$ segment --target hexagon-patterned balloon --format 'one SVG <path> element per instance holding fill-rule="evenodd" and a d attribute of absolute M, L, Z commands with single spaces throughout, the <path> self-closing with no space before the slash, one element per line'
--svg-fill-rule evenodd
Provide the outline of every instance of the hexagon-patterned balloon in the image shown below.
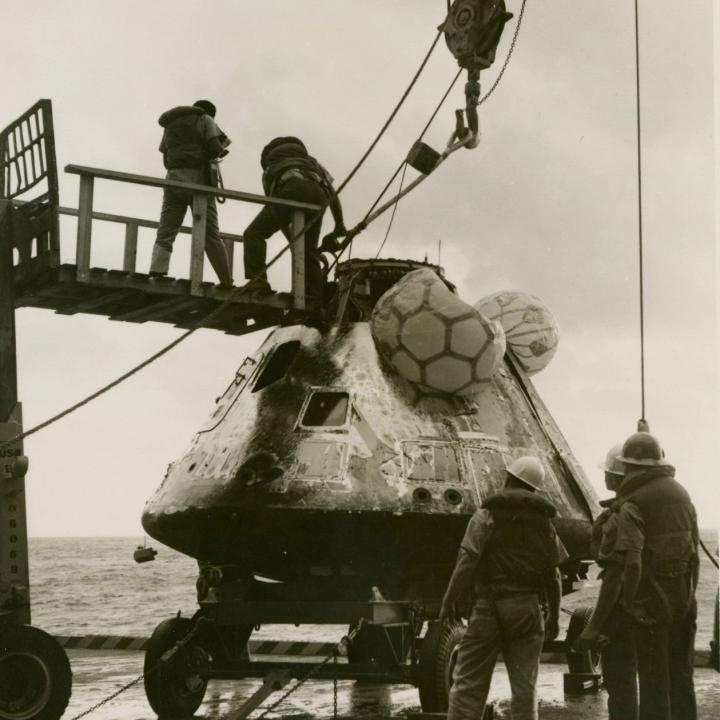
<path fill-rule="evenodd" d="M 474 307 L 489 318 L 500 322 L 504 330 L 508 345 L 527 373 L 531 375 L 537 373 L 545 367 L 555 354 L 559 340 L 559 330 L 553 315 L 539 298 L 519 291 L 501 291 L 482 299 L 476 303 Z"/>
<path fill-rule="evenodd" d="M 373 336 L 380 352 L 406 380 L 431 391 L 453 394 L 472 395 L 490 379 L 502 360 L 505 350 L 505 337 L 501 326 L 458 298 L 432 270 L 425 268 L 407 274 L 378 300 L 372 314 L 370 323 Z"/>

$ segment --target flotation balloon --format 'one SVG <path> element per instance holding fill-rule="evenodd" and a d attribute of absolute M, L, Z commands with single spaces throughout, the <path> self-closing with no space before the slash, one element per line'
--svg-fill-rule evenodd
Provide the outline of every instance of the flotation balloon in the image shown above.
<path fill-rule="evenodd" d="M 553 315 L 539 298 L 528 294 L 516 291 L 501 291 L 482 299 L 476 303 L 474 307 L 489 318 L 500 322 L 504 330 L 508 346 L 528 374 L 537 373 L 545 367 L 555 354 L 559 340 L 559 330 Z"/>
<path fill-rule="evenodd" d="M 505 337 L 501 326 L 458 298 L 431 269 L 420 269 L 407 274 L 378 300 L 373 311 L 370 323 L 373 336 L 380 352 L 405 379 L 423 388 L 442 393 L 472 395 L 491 378 L 501 362 L 505 351 Z"/>

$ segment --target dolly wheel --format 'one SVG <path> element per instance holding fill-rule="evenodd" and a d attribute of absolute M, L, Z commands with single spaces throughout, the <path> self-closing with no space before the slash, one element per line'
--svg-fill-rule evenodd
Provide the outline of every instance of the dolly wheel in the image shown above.
<path fill-rule="evenodd" d="M 422 643 L 418 672 L 418 684 L 421 705 L 424 712 L 433 713 L 439 713 L 446 712 L 448 708 L 448 698 L 459 645 L 465 633 L 465 628 L 462 624 L 446 625 L 435 622 L 431 622 Z"/>
<path fill-rule="evenodd" d="M 573 612 L 569 624 L 566 637 L 566 655 L 569 673 L 581 673 L 592 674 L 599 673 L 601 664 L 599 651 L 595 650 L 576 652 L 572 650 L 572 646 L 590 621 L 593 610 L 588 607 L 578 607 Z"/>
<path fill-rule="evenodd" d="M 30 626 L 6 624 L 0 624 L 0 719 L 5 720 L 58 720 L 63 714 L 69 702 L 72 686 L 72 675 L 68 658 L 64 650 L 54 638 L 41 630 Z"/>
<path fill-rule="evenodd" d="M 192 628 L 192 621 L 187 618 L 171 618 L 160 623 L 150 638 L 144 661 L 144 684 L 147 698 L 152 708 L 159 717 L 175 720 L 192 717 L 203 701 L 208 682 L 199 675 L 200 668 L 206 666 L 209 661 L 208 653 L 196 643 L 190 642 L 165 661 L 161 660 L 164 654 L 175 646 L 177 642 L 186 637 Z"/>

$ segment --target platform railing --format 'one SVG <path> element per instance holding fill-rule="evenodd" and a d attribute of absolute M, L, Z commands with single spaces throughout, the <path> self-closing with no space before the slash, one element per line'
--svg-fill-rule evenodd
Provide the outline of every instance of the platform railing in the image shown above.
<path fill-rule="evenodd" d="M 80 175 L 79 203 L 77 211 L 67 208 L 60 209 L 63 214 L 73 214 L 78 216 L 76 258 L 78 282 L 88 282 L 90 278 L 92 239 L 92 220 L 101 220 L 125 224 L 125 234 L 123 256 L 123 269 L 127 272 L 134 272 L 136 259 L 139 227 L 158 228 L 158 223 L 125 216 L 94 212 L 93 206 L 95 179 L 122 182 L 137 185 L 179 190 L 192 193 L 192 227 L 180 229 L 191 234 L 190 262 L 189 269 L 190 294 L 202 296 L 203 271 L 208 198 L 214 197 L 269 206 L 290 208 L 292 212 L 290 231 L 293 238 L 300 238 L 292 245 L 292 287 L 293 305 L 295 309 L 306 309 L 305 245 L 302 240 L 305 212 L 319 212 L 320 206 L 258 195 L 234 190 L 190 183 L 185 183 L 147 176 L 75 165 L 66 165 L 65 172 Z M 221 232 L 221 238 L 228 244 L 242 241 L 242 236 Z"/>
<path fill-rule="evenodd" d="M 60 260 L 58 205 L 58 184 L 52 106 L 50 100 L 39 101 L 0 132 L 0 198 L 12 200 L 14 204 L 27 206 L 23 214 L 15 221 L 14 248 L 19 259 L 27 267 L 33 264 L 33 272 L 42 272 L 49 267 L 58 267 Z"/>

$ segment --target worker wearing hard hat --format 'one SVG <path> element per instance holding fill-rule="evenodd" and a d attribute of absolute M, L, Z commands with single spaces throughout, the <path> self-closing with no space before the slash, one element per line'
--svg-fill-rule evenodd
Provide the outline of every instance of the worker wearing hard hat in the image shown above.
<path fill-rule="evenodd" d="M 604 509 L 593 524 L 591 547 L 592 554 L 602 569 L 600 576 L 602 580 L 601 590 L 590 622 L 581 635 L 576 645 L 577 650 L 601 650 L 603 683 L 608 695 L 608 720 L 638 720 L 637 663 L 634 634 L 634 621 L 618 602 L 621 592 L 623 573 L 623 566 L 615 550 L 618 525 L 618 505 L 616 498 L 624 476 L 625 466 L 621 461 L 622 445 L 615 445 L 608 451 L 605 462 L 600 466 L 604 473 L 606 487 L 616 495 L 599 503 Z"/>
<path fill-rule="evenodd" d="M 164 130 L 159 149 L 162 153 L 168 180 L 204 185 L 215 184 L 211 178 L 211 165 L 227 154 L 230 141 L 214 121 L 216 110 L 215 105 L 207 100 L 199 100 L 191 106 L 179 106 L 167 111 L 160 116 L 159 123 Z M 161 214 L 150 266 L 150 277 L 162 277 L 167 275 L 174 242 L 188 208 L 192 208 L 193 192 L 171 188 L 164 188 Z M 232 286 L 232 277 L 228 256 L 219 232 L 217 209 L 214 196 L 207 199 L 205 251 L 222 285 L 228 287 Z"/>
<path fill-rule="evenodd" d="M 541 651 L 545 639 L 554 639 L 557 635 L 561 593 L 561 582 L 558 567 L 568 556 L 554 529 L 551 519 L 556 513 L 555 507 L 541 495 L 545 473 L 541 462 L 535 457 L 520 457 L 508 467 L 504 491 L 488 498 L 470 520 L 459 553 L 457 563 L 443 600 L 440 615 L 441 622 L 454 624 L 458 619 L 457 605 L 471 587 L 474 594 L 474 604 L 466 632 L 459 646 L 449 701 L 448 720 L 468 720 L 482 717 L 497 656 L 502 651 L 512 690 L 511 713 L 515 720 L 537 718 L 536 682 Z M 544 601 L 548 605 L 548 616 L 544 619 L 541 607 Z"/>
<path fill-rule="evenodd" d="M 621 594 L 616 582 L 613 593 L 604 592 L 608 581 L 604 580 L 595 614 L 601 614 L 600 601 L 606 594 L 608 605 L 612 594 L 619 597 L 625 612 L 631 616 L 637 656 L 640 695 L 639 716 L 641 720 L 670 719 L 696 720 L 697 716 L 693 679 L 693 660 L 697 610 L 695 598 L 698 576 L 698 529 L 695 509 L 686 490 L 674 479 L 675 469 L 666 461 L 660 443 L 648 432 L 639 432 L 630 436 L 624 444 L 619 459 L 626 469 L 616 501 L 617 518 L 617 534 L 614 544 L 612 562 L 622 567 Z"/>

